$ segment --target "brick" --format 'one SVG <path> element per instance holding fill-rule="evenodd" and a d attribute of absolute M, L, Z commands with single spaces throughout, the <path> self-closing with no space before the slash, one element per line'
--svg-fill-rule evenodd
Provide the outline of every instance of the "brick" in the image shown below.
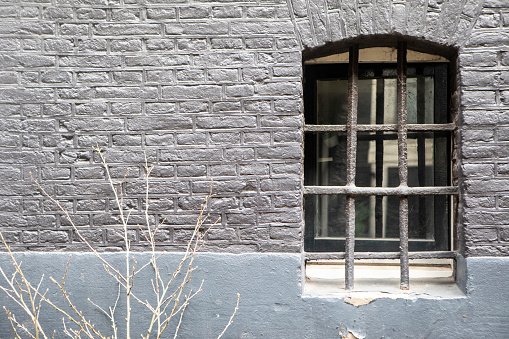
<path fill-rule="evenodd" d="M 198 69 L 187 69 L 183 70 L 177 70 L 176 75 L 178 81 L 183 82 L 203 82 L 205 79 L 205 75 L 204 70 Z"/>
<path fill-rule="evenodd" d="M 493 91 L 463 91 L 462 102 L 463 107 L 473 108 L 472 107 L 488 105 L 496 105 L 495 92 Z"/>
<path fill-rule="evenodd" d="M 105 83 L 109 82 L 109 76 L 107 72 L 78 72 L 77 75 L 77 82 L 80 83 Z"/>
<path fill-rule="evenodd" d="M 89 26 L 86 24 L 71 24 L 65 23 L 67 24 L 61 24 L 59 27 L 60 33 L 65 36 L 88 36 L 89 34 Z"/>
<path fill-rule="evenodd" d="M 175 46 L 175 41 L 172 39 L 147 39 L 146 42 L 147 50 L 171 51 L 174 50 Z"/>
<path fill-rule="evenodd" d="M 174 78 L 173 71 L 169 70 L 156 70 L 154 71 L 147 71 L 146 74 L 146 81 L 148 82 L 152 82 L 160 84 L 163 83 L 170 83 L 174 81 Z"/>
<path fill-rule="evenodd" d="M 254 86 L 250 85 L 233 85 L 229 86 L 225 86 L 225 93 L 227 97 L 246 97 L 253 96 L 254 94 Z"/>
<path fill-rule="evenodd" d="M 172 86 L 168 87 L 164 86 L 162 88 L 162 94 L 163 98 L 178 99 L 200 99 L 204 98 L 211 99 L 217 98 L 218 100 L 221 96 L 221 86 L 213 85 L 198 85 L 194 86 Z"/>
<path fill-rule="evenodd" d="M 274 39 L 270 38 L 247 38 L 245 39 L 246 43 L 246 47 L 249 49 L 272 49 L 274 46 Z"/>
<path fill-rule="evenodd" d="M 102 115 L 106 113 L 107 109 L 107 107 L 105 103 L 93 103 L 91 104 L 76 104 L 76 114 L 79 115 Z"/>
<path fill-rule="evenodd" d="M 45 104 L 44 106 L 43 104 L 43 115 L 46 116 L 70 116 L 72 112 L 72 109 L 70 104 L 48 104 L 50 105 Z"/>
<path fill-rule="evenodd" d="M 207 49 L 207 43 L 205 39 L 178 39 L 177 42 L 177 46 L 179 50 L 186 51 L 198 51 Z"/>
<path fill-rule="evenodd" d="M 18 80 L 16 72 L 1 72 L 0 70 L 0 84 L 15 84 L 19 81 Z"/>
<path fill-rule="evenodd" d="M 146 86 L 142 87 L 97 87 L 95 90 L 95 96 L 98 98 L 132 98 L 149 99 L 153 99 L 157 98 L 158 94 L 157 88 L 153 87 Z"/>
<path fill-rule="evenodd" d="M 106 11 L 102 9 L 90 8 L 80 8 L 76 11 L 77 14 L 77 18 L 81 20 L 99 20 L 106 19 Z"/>
<path fill-rule="evenodd" d="M 166 24 L 165 28 L 167 35 L 182 35 L 180 34 L 189 35 L 224 35 L 228 34 L 228 25 L 226 22 L 214 21 L 208 22 L 188 23 L 170 24 Z"/>
<path fill-rule="evenodd" d="M 462 167 L 463 174 L 470 177 L 475 176 L 488 176 L 490 177 L 494 175 L 495 170 L 495 166 L 492 164 L 464 164 Z"/>
<path fill-rule="evenodd" d="M 473 32 L 468 41 L 466 47 L 484 47 L 503 46 L 509 44 L 509 32 Z"/>
<path fill-rule="evenodd" d="M 141 131 L 164 130 L 189 129 L 192 127 L 192 123 L 191 118 L 185 117 L 178 117 L 162 117 L 140 118 L 133 118 L 127 120 L 127 128 L 132 131 Z"/>
<path fill-rule="evenodd" d="M 238 71 L 235 69 L 210 69 L 212 70 L 208 70 L 208 79 L 215 82 L 233 82 L 238 81 Z"/>
<path fill-rule="evenodd" d="M 67 88 L 57 90 L 57 96 L 61 99 L 69 99 L 84 100 L 88 100 L 92 99 L 95 95 L 95 90 L 89 87 L 74 87 L 76 88 L 71 88 L 67 89 Z"/>
<path fill-rule="evenodd" d="M 243 44 L 242 39 L 238 38 L 212 38 L 211 41 L 211 47 L 214 49 L 241 49 L 243 48 Z"/>
<path fill-rule="evenodd" d="M 178 166 L 177 167 L 177 176 L 182 177 L 194 177 L 205 176 L 206 174 L 206 167 L 203 165 L 180 165 Z"/>
<path fill-rule="evenodd" d="M 222 53 L 216 53 L 204 54 L 200 55 L 195 58 L 195 64 L 199 66 L 218 67 L 222 66 L 227 67 L 250 65 L 254 64 L 254 55 L 251 53 L 248 54 L 244 53 L 228 53 L 224 52 Z"/>
<path fill-rule="evenodd" d="M 141 146 L 142 142 L 142 139 L 140 135 L 125 135 L 121 134 L 123 135 L 113 135 L 112 138 L 112 142 L 114 146 Z"/>
<path fill-rule="evenodd" d="M 159 161 L 167 162 L 176 161 L 217 161 L 222 160 L 222 154 L 221 150 L 215 149 L 206 149 L 203 148 L 199 149 L 192 149 L 170 150 L 161 150 L 160 152 Z"/>
<path fill-rule="evenodd" d="M 111 40 L 110 43 L 110 47 L 112 52 L 134 52 L 141 51 L 142 49 L 142 45 L 141 40 L 125 39 L 127 40 Z"/>
<path fill-rule="evenodd" d="M 48 7 L 43 9 L 43 17 L 44 19 L 53 20 L 59 20 L 72 19 L 73 17 L 73 12 L 72 8 L 66 8 Z"/>
<path fill-rule="evenodd" d="M 113 9 L 112 12 L 112 20 L 115 21 L 123 21 L 121 22 L 130 21 L 139 21 L 140 19 L 140 9 L 138 8 L 127 8 L 123 9 Z"/>
<path fill-rule="evenodd" d="M 187 6 L 185 7 L 181 7 L 179 8 L 180 18 L 183 19 L 203 19 L 208 17 L 209 15 L 209 11 L 207 7 L 191 6 Z"/>
<path fill-rule="evenodd" d="M 209 167 L 210 175 L 215 176 L 236 176 L 237 174 L 236 167 L 231 165 L 209 165 Z"/>
<path fill-rule="evenodd" d="M 294 28 L 290 21 L 285 22 L 231 22 L 231 30 L 232 34 L 239 35 L 265 34 L 293 34 Z"/>
<path fill-rule="evenodd" d="M 220 112 L 229 112 L 233 113 L 242 111 L 241 110 L 241 103 L 237 101 L 233 102 L 222 102 L 214 103 L 212 107 L 212 111 L 213 113 Z"/>
<path fill-rule="evenodd" d="M 238 6 L 214 6 L 216 7 L 212 7 L 212 16 L 215 18 L 241 18 L 242 16 L 242 8 Z"/>
<path fill-rule="evenodd" d="M 122 119 L 114 118 L 94 118 L 90 119 L 76 118 L 69 121 L 62 122 L 63 127 L 72 132 L 80 131 L 84 132 L 91 131 L 97 132 L 98 131 L 116 131 L 123 130 L 124 122 Z"/>
<path fill-rule="evenodd" d="M 44 83 L 71 83 L 72 77 L 72 76 L 71 72 L 50 71 L 46 71 L 41 74 L 41 82 Z"/>
<path fill-rule="evenodd" d="M 247 18 L 275 18 L 276 14 L 276 8 L 274 7 L 257 6 L 253 7 L 247 7 L 246 14 Z"/>
<path fill-rule="evenodd" d="M 147 114 L 166 114 L 175 113 L 176 111 L 176 104 L 174 103 L 146 103 L 145 105 L 145 109 Z"/>
<path fill-rule="evenodd" d="M 235 161 L 252 160 L 255 158 L 255 154 L 254 149 L 250 148 L 228 148 L 230 149 L 225 149 L 224 153 L 224 157 L 225 161 Z"/>
<path fill-rule="evenodd" d="M 204 133 L 197 132 L 195 133 L 181 133 L 177 134 L 177 144 L 182 145 L 205 145 L 206 143 L 207 135 Z"/>
<path fill-rule="evenodd" d="M 95 56 L 68 56 L 60 57 L 59 60 L 60 60 L 59 65 L 62 67 L 71 67 L 80 68 L 89 67 L 93 68 L 116 67 L 121 67 L 121 58 L 118 56 L 105 56 L 97 55 Z"/>
<path fill-rule="evenodd" d="M 176 9 L 174 8 L 147 8 L 147 18 L 153 20 L 162 20 L 175 19 L 176 17 Z"/>
<path fill-rule="evenodd" d="M 33 35 L 55 35 L 55 24 L 53 23 L 26 22 L 22 23 L 9 23 L 5 22 L 0 25 L 0 34 L 10 34 Z"/>
<path fill-rule="evenodd" d="M 222 132 L 218 133 L 209 133 L 210 139 L 211 144 L 215 144 L 234 145 L 240 145 L 241 135 L 240 133 L 236 132 Z"/>
<path fill-rule="evenodd" d="M 182 113 L 199 113 L 208 112 L 209 110 L 209 106 L 207 102 L 199 101 L 186 101 L 184 102 L 180 102 L 179 105 L 179 112 Z"/>
<path fill-rule="evenodd" d="M 111 23 L 103 24 L 98 24 L 94 25 L 94 34 L 99 35 L 112 35 L 116 36 L 131 35 L 160 35 L 160 26 L 156 24 L 128 23 L 117 24 Z"/>
<path fill-rule="evenodd" d="M 44 47 L 46 51 L 53 52 L 70 52 L 73 50 L 74 46 L 73 42 L 69 39 L 45 39 L 44 42 Z"/>
<path fill-rule="evenodd" d="M 196 127 L 208 129 L 213 128 L 252 128 L 256 127 L 256 117 L 252 116 L 238 116 L 218 117 L 213 116 L 209 117 L 197 117 L 196 122 Z"/>

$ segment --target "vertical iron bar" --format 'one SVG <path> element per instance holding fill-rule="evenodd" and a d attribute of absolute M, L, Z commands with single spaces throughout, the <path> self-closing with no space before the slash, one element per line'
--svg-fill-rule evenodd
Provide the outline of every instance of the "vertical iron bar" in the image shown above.
<path fill-rule="evenodd" d="M 398 121 L 398 166 L 400 186 L 406 187 L 408 183 L 407 143 L 407 89 L 406 85 L 407 63 L 406 59 L 407 49 L 406 42 L 398 42 L 397 51 L 397 99 Z M 409 289 L 409 268 L 408 245 L 408 196 L 400 196 L 399 218 L 400 238 L 400 267 L 401 271 L 400 288 L 404 290 Z"/>
<path fill-rule="evenodd" d="M 356 159 L 357 145 L 357 132 L 356 134 L 357 120 L 358 92 L 358 62 L 359 48 L 357 44 L 349 48 L 349 69 L 348 92 L 348 100 L 347 135 L 347 177 L 346 186 L 355 186 Z M 355 197 L 352 195 L 346 195 L 346 230 L 345 253 L 345 289 L 350 290 L 354 288 L 354 256 L 355 234 Z"/>

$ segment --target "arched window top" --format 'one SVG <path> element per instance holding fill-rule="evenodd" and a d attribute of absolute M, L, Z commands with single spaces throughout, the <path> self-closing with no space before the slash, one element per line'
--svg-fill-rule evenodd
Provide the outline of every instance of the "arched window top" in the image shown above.
<path fill-rule="evenodd" d="M 359 63 L 397 63 L 397 48 L 393 47 L 369 47 L 367 48 L 363 48 L 359 50 Z M 407 62 L 450 62 L 447 58 L 439 55 L 416 51 L 408 48 L 407 53 Z M 314 58 L 306 61 L 305 64 L 322 64 L 345 63 L 349 62 L 349 52 L 344 52 L 326 56 Z"/>

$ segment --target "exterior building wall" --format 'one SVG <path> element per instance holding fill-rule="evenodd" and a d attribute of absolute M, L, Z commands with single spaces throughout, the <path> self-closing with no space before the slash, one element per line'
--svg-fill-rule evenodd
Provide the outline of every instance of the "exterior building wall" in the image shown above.
<path fill-rule="evenodd" d="M 31 179 L 30 174 L 53 196 L 72 212 L 74 221 L 94 244 L 107 250 L 116 250 L 124 244 L 114 230 L 120 224 L 112 194 L 93 146 L 102 148 L 115 180 L 124 182 L 126 205 L 134 210 L 131 219 L 134 243 L 141 249 L 146 248 L 136 225 L 142 221 L 145 192 L 143 182 L 145 160 L 154 167 L 150 187 L 150 215 L 153 226 L 165 222 L 160 231 L 161 248 L 179 250 L 184 244 L 212 184 L 211 218 L 222 217 L 220 225 L 210 232 L 205 250 L 235 252 L 300 252 L 302 230 L 301 161 L 302 157 L 301 54 L 286 2 L 277 1 L 260 3 L 253 1 L 226 3 L 163 1 L 124 2 L 98 1 L 49 1 L 2 3 L 1 40 L 1 132 L 0 175 L 2 179 L 0 227 L 10 243 L 20 250 L 84 249 L 60 211 L 43 197 Z"/>
<path fill-rule="evenodd" d="M 180 249 L 211 186 L 214 194 L 210 208 L 214 218 L 220 216 L 222 222 L 210 232 L 207 251 L 246 252 L 300 252 L 303 232 L 302 187 L 302 55 L 334 42 L 373 35 L 409 36 L 457 49 L 461 94 L 458 122 L 459 157 L 457 177 L 462 191 L 458 226 L 463 235 L 466 255 L 506 255 L 508 250 L 506 179 L 505 128 L 509 93 L 508 6 L 504 1 L 365 1 L 359 3 L 326 1 L 251 1 L 228 3 L 156 1 L 128 2 L 50 0 L 2 4 L 0 102 L 2 113 L 0 171 L 2 178 L 0 227 L 10 243 L 20 250 L 83 249 L 82 245 L 63 216 L 35 187 L 31 175 L 73 214 L 74 221 L 93 243 L 109 251 L 122 246 L 114 229 L 120 224 L 114 201 L 94 146 L 102 148 L 115 180 L 123 182 L 127 207 L 132 208 L 132 237 L 141 250 L 146 246 L 137 229 L 144 206 L 143 178 L 145 161 L 154 166 L 150 187 L 150 222 L 161 226 L 160 247 L 166 249 Z"/>
<path fill-rule="evenodd" d="M 68 210 L 90 243 L 103 251 L 119 251 L 124 245 L 117 232 L 121 224 L 111 191 L 95 147 L 102 148 L 115 182 L 122 183 L 126 206 L 132 209 L 130 237 L 135 251 L 149 249 L 137 226 L 144 222 L 145 194 L 144 183 L 145 161 L 151 166 L 149 222 L 160 226 L 158 250 L 182 251 L 202 205 L 212 186 L 210 220 L 222 219 L 209 233 L 201 266 L 212 282 L 209 291 L 197 301 L 197 316 L 189 315 L 182 331 L 189 337 L 203 337 L 223 326 L 209 323 L 219 312 L 227 320 L 235 299 L 223 292 L 241 292 L 241 307 L 229 337 L 333 338 L 343 326 L 358 335 L 399 338 L 506 337 L 508 315 L 506 274 L 509 264 L 509 7 L 506 0 L 395 1 L 381 0 L 338 1 L 312 0 L 205 1 L 165 0 L 36 0 L 3 2 L 0 7 L 0 230 L 9 244 L 30 262 L 29 269 L 36 277 L 42 266 L 58 278 L 63 255 L 59 251 L 86 251 L 61 212 L 41 194 L 31 175 Z M 335 298 L 302 297 L 302 242 L 304 225 L 302 204 L 303 150 L 302 60 L 307 54 L 332 52 L 335 47 L 356 40 L 392 36 L 435 44 L 457 54 L 458 81 L 457 154 L 454 170 L 460 190 L 457 223 L 461 253 L 457 274 L 465 296 L 460 298 L 380 298 L 358 308 Z M 77 272 L 75 282 L 91 288 L 77 294 L 110 294 L 103 286 L 88 286 Z M 87 269 L 94 255 L 82 252 L 75 269 Z M 0 317 L 0 337 L 9 337 L 10 325 Z M 199 320 L 208 322 L 198 329 L 191 324 Z M 178 260 L 170 254 L 170 264 Z"/>

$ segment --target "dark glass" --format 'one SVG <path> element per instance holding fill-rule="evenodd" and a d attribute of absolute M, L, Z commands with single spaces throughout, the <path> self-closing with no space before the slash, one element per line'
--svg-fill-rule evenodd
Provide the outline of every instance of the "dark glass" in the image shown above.
<path fill-rule="evenodd" d="M 316 124 L 321 125 L 343 125 L 347 122 L 348 94 L 348 80 L 342 79 L 335 79 L 331 80 L 317 80 L 316 85 Z"/>
<path fill-rule="evenodd" d="M 327 132 L 325 133 L 306 133 L 305 140 L 305 155 L 306 159 L 305 176 L 305 185 L 331 186 L 344 186 L 346 183 L 346 133 Z"/>
<path fill-rule="evenodd" d="M 356 240 L 364 240 L 374 239 L 395 241 L 399 239 L 399 196 L 356 196 L 355 201 L 356 212 L 355 233 Z M 408 216 L 409 224 L 409 241 L 435 241 L 435 229 L 446 229 L 449 222 L 447 217 L 450 206 L 451 196 L 442 195 L 432 196 L 408 196 L 409 210 Z M 309 202 L 306 214 L 310 213 L 309 219 L 314 221 L 314 238 L 319 239 L 344 239 L 346 224 L 345 213 L 346 195 L 311 195 L 306 198 Z M 428 247 L 435 246 L 429 243 Z"/>

